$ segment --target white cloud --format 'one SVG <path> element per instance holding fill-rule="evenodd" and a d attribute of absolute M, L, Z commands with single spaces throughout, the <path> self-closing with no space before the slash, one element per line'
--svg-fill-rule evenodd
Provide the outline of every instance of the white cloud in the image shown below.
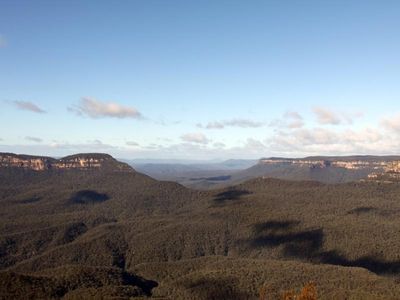
<path fill-rule="evenodd" d="M 26 136 L 25 138 L 26 140 L 31 141 L 37 143 L 41 143 L 43 140 L 41 138 L 29 136 Z"/>
<path fill-rule="evenodd" d="M 46 113 L 46 111 L 41 108 L 37 105 L 31 102 L 27 101 L 10 101 L 10 103 L 14 105 L 17 109 L 22 110 L 30 111 L 36 113 Z"/>
<path fill-rule="evenodd" d="M 247 119 L 245 119 L 235 118 L 235 119 L 219 121 L 210 122 L 208 123 L 204 126 L 201 124 L 197 124 L 197 127 L 201 128 L 212 129 L 222 129 L 226 127 L 230 127 L 251 128 L 256 128 L 264 126 L 266 124 L 263 122 L 255 121 Z"/>
<path fill-rule="evenodd" d="M 265 125 L 263 122 L 256 121 L 245 119 L 231 119 L 233 120 L 225 121 L 225 125 L 228 126 L 236 127 L 249 128 L 254 128 L 261 127 Z"/>
<path fill-rule="evenodd" d="M 265 134 L 264 138 L 260 138 L 261 130 L 254 135 L 257 139 L 234 135 L 233 139 L 223 135 L 217 135 L 224 132 L 213 132 L 212 139 L 201 132 L 190 132 L 180 136 L 164 135 L 168 137 L 157 137 L 145 144 L 139 144 L 134 139 L 130 140 L 123 139 L 116 145 L 105 144 L 98 140 L 92 140 L 81 143 L 72 143 L 56 141 L 50 145 L 43 142 L 38 138 L 32 137 L 25 137 L 32 142 L 25 145 L 16 145 L 12 146 L 1 143 L 0 148 L 13 152 L 37 153 L 41 150 L 41 154 L 59 156 L 81 152 L 105 152 L 121 158 L 143 158 L 147 157 L 160 158 L 212 159 L 219 158 L 225 159 L 230 158 L 253 158 L 269 156 L 280 156 L 297 157 L 311 155 L 389 154 L 399 154 L 398 146 L 400 142 L 400 114 L 383 118 L 380 123 L 368 127 L 350 126 L 344 114 L 338 114 L 343 126 L 318 126 L 312 127 L 312 123 L 305 125 L 292 123 L 305 121 L 298 112 L 289 111 L 281 115 L 281 118 L 276 121 L 275 128 L 269 128 Z M 225 124 L 232 124 L 229 120 Z M 236 138 L 242 139 L 237 142 Z"/>
<path fill-rule="evenodd" d="M 207 129 L 222 129 L 226 126 L 223 123 L 219 122 L 210 122 L 204 127 Z"/>
<path fill-rule="evenodd" d="M 104 102 L 88 97 L 82 97 L 78 105 L 68 108 L 68 110 L 77 114 L 87 116 L 91 118 L 104 118 L 106 117 L 123 119 L 121 118 L 133 118 L 138 119 L 142 117 L 141 113 L 136 109 L 132 107 L 123 106 L 114 102 Z"/>
<path fill-rule="evenodd" d="M 38 142 L 21 145 L 8 145 L 0 144 L 0 151 L 57 156 L 62 156 L 74 153 L 91 152 L 100 152 L 109 153 L 118 158 L 146 158 L 203 159 L 256 158 L 268 156 L 276 156 L 299 157 L 310 155 L 339 155 L 362 154 L 398 154 L 398 146 L 400 142 L 400 135 L 391 134 L 391 131 L 386 131 L 379 128 L 368 128 L 354 129 L 338 127 L 328 128 L 315 127 L 294 129 L 286 128 L 273 131 L 272 135 L 263 140 L 250 138 L 237 141 L 236 146 L 226 145 L 220 141 L 212 141 L 201 133 L 189 133 L 181 136 L 182 141 L 174 143 L 171 141 L 167 143 L 157 139 L 152 143 L 144 145 L 138 145 L 133 141 L 126 141 L 121 145 L 117 146 L 103 143 L 99 140 L 91 140 L 81 143 L 71 143 L 63 141 L 54 141 L 51 145 Z"/>
<path fill-rule="evenodd" d="M 204 134 L 200 133 L 189 133 L 182 135 L 181 138 L 183 141 L 191 143 L 204 144 L 208 144 L 210 141 Z"/>

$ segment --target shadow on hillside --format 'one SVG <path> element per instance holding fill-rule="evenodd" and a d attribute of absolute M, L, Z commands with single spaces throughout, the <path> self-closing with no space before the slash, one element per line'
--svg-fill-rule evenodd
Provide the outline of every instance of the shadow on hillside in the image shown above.
<path fill-rule="evenodd" d="M 377 209 L 373 207 L 358 207 L 353 209 L 349 211 L 348 210 L 348 214 L 353 214 L 357 215 L 364 214 L 376 211 Z"/>
<path fill-rule="evenodd" d="M 124 272 L 123 275 L 123 280 L 124 284 L 129 285 L 137 286 L 141 288 L 146 295 L 146 296 L 150 296 L 152 295 L 152 291 L 154 288 L 158 286 L 158 282 L 152 280 L 148 280 L 138 276 L 128 273 Z"/>
<path fill-rule="evenodd" d="M 35 196 L 33 197 L 27 198 L 20 201 L 19 203 L 23 204 L 27 204 L 39 202 L 42 198 L 42 197 Z"/>
<path fill-rule="evenodd" d="M 269 222 L 259 223 L 254 225 L 254 233 L 256 234 L 260 234 L 265 231 L 276 232 L 280 230 L 287 230 L 294 227 L 295 226 L 300 224 L 300 222 L 298 221 L 267 221 Z"/>
<path fill-rule="evenodd" d="M 214 201 L 219 202 L 221 202 L 229 200 L 229 201 L 233 200 L 237 200 L 241 198 L 242 196 L 250 194 L 250 192 L 246 190 L 232 189 L 220 193 L 215 196 Z"/>
<path fill-rule="evenodd" d="M 399 214 L 399 210 L 389 209 L 383 209 L 367 206 L 362 206 L 350 210 L 346 213 L 349 215 L 352 215 L 357 217 L 363 215 L 377 215 L 383 217 L 388 217 Z"/>
<path fill-rule="evenodd" d="M 324 234 L 322 228 L 300 231 L 296 231 L 295 228 L 301 222 L 295 221 L 269 221 L 267 222 L 255 224 L 253 230 L 255 237 L 246 242 L 252 248 L 271 247 L 283 246 L 283 256 L 290 258 L 295 258 L 309 261 L 317 263 L 337 265 L 351 267 L 359 267 L 367 269 L 377 274 L 400 274 L 400 261 L 385 261 L 373 256 L 367 256 L 352 260 L 345 257 L 335 250 L 331 251 L 323 251 Z"/>
<path fill-rule="evenodd" d="M 109 200 L 110 198 L 107 194 L 101 193 L 91 190 L 81 190 L 71 196 L 70 201 L 71 203 L 76 204 L 91 204 L 103 202 Z"/>

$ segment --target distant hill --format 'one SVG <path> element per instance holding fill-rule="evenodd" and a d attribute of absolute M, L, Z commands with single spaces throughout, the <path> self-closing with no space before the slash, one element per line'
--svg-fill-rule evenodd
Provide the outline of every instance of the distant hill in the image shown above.
<path fill-rule="evenodd" d="M 400 170 L 400 156 L 345 156 L 341 157 L 337 156 L 314 156 L 303 158 L 282 158 L 276 157 L 260 159 L 257 164 L 246 169 L 235 172 L 231 172 L 225 179 L 216 181 L 212 178 L 198 178 L 195 183 L 188 185 L 194 188 L 209 188 L 222 187 L 240 183 L 253 178 L 262 177 L 267 177 L 299 181 L 310 180 L 333 184 L 364 180 L 369 180 L 377 178 L 383 178 L 397 180 L 397 174 Z"/>
<path fill-rule="evenodd" d="M 175 181 L 189 187 L 193 184 L 196 185 L 198 181 L 210 179 L 211 180 L 223 180 L 229 177 L 229 175 L 240 170 L 243 170 L 256 164 L 258 160 L 248 160 L 232 159 L 217 163 L 138 163 L 130 163 L 136 170 L 158 180 Z"/>

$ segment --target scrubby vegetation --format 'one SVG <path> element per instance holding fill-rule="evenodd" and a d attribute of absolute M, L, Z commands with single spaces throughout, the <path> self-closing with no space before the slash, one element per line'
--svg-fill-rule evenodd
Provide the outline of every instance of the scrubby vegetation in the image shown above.
<path fill-rule="evenodd" d="M 292 290 L 283 292 L 281 296 L 281 300 L 317 300 L 317 290 L 315 284 L 312 282 L 310 282 L 305 284 L 303 288 L 297 294 L 296 292 Z M 268 284 L 264 284 L 260 291 L 260 300 L 265 300 L 274 299 L 272 296 L 270 297 L 268 289 Z"/>
<path fill-rule="evenodd" d="M 171 299 L 258 299 L 260 288 L 266 281 L 274 292 L 273 297 L 280 297 L 284 291 L 300 289 L 302 284 L 312 281 L 318 288 L 318 299 L 396 299 L 400 291 L 397 281 L 400 274 L 399 239 L 396 234 L 400 229 L 400 185 L 367 182 L 330 185 L 313 182 L 295 182 L 258 178 L 230 188 L 211 191 L 194 191 L 170 182 L 159 182 L 135 172 L 87 171 L 42 172 L 2 170 L 0 174 L 0 282 L 0 299 L 39 297 L 78 299 L 82 296 L 127 298 L 148 296 Z"/>

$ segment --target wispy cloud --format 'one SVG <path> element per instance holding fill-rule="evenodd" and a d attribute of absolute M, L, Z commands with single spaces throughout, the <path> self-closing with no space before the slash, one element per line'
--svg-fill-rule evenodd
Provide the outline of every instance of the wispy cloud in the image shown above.
<path fill-rule="evenodd" d="M 87 116 L 91 118 L 107 118 L 105 117 L 122 119 L 125 118 L 131 118 L 140 119 L 142 116 L 140 112 L 136 109 L 132 107 L 124 106 L 114 102 L 105 102 L 98 100 L 94 98 L 86 97 L 82 97 L 78 105 L 73 106 L 68 108 L 68 110 L 82 116 Z"/>
<path fill-rule="evenodd" d="M 269 125 L 273 127 L 284 128 L 295 129 L 303 127 L 304 125 L 303 117 L 297 112 L 293 111 L 287 111 L 287 112 L 283 114 L 282 118 L 273 120 Z"/>
<path fill-rule="evenodd" d="M 336 125 L 340 124 L 342 120 L 341 119 L 339 115 L 334 112 L 324 108 L 320 107 L 314 107 L 313 110 L 319 124 L 326 125 L 324 124 Z"/>
<path fill-rule="evenodd" d="M 27 101 L 10 101 L 10 103 L 14 105 L 17 109 L 21 110 L 30 111 L 36 113 L 46 113 L 46 111 L 41 108 L 37 105 L 31 102 Z"/>
<path fill-rule="evenodd" d="M 264 126 L 266 124 L 263 122 L 255 121 L 247 119 L 240 119 L 236 118 L 236 119 L 227 120 L 210 122 L 205 125 L 199 124 L 197 124 L 197 127 L 201 128 L 212 129 L 222 129 L 226 127 L 230 127 L 251 128 L 255 128 Z"/>
<path fill-rule="evenodd" d="M 183 141 L 191 143 L 204 144 L 208 144 L 210 141 L 204 134 L 200 133 L 189 133 L 182 135 L 181 138 Z"/>
<path fill-rule="evenodd" d="M 31 141 L 37 143 L 41 143 L 43 140 L 41 138 L 29 136 L 26 136 L 25 138 L 26 140 Z"/>
<path fill-rule="evenodd" d="M 351 113 L 345 112 L 336 112 L 326 108 L 320 107 L 314 107 L 313 110 L 319 124 L 324 125 L 332 125 L 347 124 L 351 124 L 353 123 L 355 119 L 360 117 L 364 114 L 360 112 Z"/>
<path fill-rule="evenodd" d="M 63 141 L 53 141 L 50 146 L 51 148 L 66 151 L 68 151 L 72 153 L 77 152 L 106 152 L 115 149 L 116 147 L 112 145 L 103 143 L 101 140 L 95 139 L 93 140 L 89 140 L 83 143 L 71 143 Z"/>
<path fill-rule="evenodd" d="M 204 127 L 202 124 L 200 124 L 197 126 L 201 128 L 205 127 L 207 129 L 223 129 L 225 126 L 223 122 L 219 122 L 215 121 L 216 122 L 211 122 L 207 123 Z"/>
<path fill-rule="evenodd" d="M 304 126 L 304 123 L 303 118 L 298 112 L 290 111 L 289 111 L 284 114 L 284 117 L 287 121 L 287 127 L 292 128 L 300 128 Z"/>

